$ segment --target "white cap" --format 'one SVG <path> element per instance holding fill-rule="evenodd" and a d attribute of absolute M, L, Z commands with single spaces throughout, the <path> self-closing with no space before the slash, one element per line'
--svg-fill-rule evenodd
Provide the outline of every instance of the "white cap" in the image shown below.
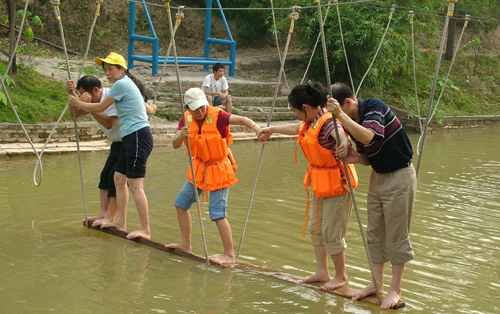
<path fill-rule="evenodd" d="M 206 98 L 206 96 L 204 92 L 199 88 L 190 88 L 190 89 L 186 91 L 184 101 L 187 106 L 189 106 L 190 109 L 194 111 L 203 106 L 208 106 L 209 104 Z"/>

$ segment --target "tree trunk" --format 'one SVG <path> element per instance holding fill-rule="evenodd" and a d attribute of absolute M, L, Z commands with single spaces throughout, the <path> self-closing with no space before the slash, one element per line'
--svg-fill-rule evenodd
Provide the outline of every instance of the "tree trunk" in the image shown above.
<path fill-rule="evenodd" d="M 17 0 L 6 0 L 7 6 L 8 15 L 10 31 L 10 48 L 9 50 L 10 58 L 13 58 L 12 65 L 10 69 L 9 70 L 8 75 L 16 74 L 17 72 L 17 63 L 16 56 L 14 53 L 15 43 L 16 39 L 15 22 L 16 8 L 17 4 Z M 18 35 L 21 36 L 21 30 Z"/>
<path fill-rule="evenodd" d="M 454 50 L 454 42 L 456 31 L 456 19 L 452 17 L 449 22 L 448 31 L 447 45 L 446 49 L 445 58 L 446 60 L 450 60 L 453 58 Z M 457 6 L 458 2 L 456 2 L 454 8 L 454 13 L 458 12 L 457 10 Z"/>

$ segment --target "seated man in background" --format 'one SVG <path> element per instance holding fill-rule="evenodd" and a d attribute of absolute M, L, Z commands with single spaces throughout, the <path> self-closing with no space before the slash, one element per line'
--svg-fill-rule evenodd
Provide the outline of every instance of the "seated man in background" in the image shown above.
<path fill-rule="evenodd" d="M 226 79 L 224 76 L 224 65 L 220 63 L 215 63 L 213 66 L 213 74 L 207 75 L 203 83 L 202 88 L 207 97 L 209 105 L 217 107 L 222 105 L 225 106 L 225 111 L 231 114 L 232 106 L 232 101 L 231 96 L 228 91 L 229 87 Z"/>

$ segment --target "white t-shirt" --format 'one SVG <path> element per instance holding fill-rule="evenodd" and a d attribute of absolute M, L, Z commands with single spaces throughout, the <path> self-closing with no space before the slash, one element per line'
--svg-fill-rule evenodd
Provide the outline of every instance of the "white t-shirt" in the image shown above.
<path fill-rule="evenodd" d="M 227 81 L 225 77 L 223 75 L 219 80 L 215 80 L 214 75 L 215 74 L 210 74 L 206 76 L 202 86 L 203 87 L 201 88 L 208 87 L 210 91 L 215 92 L 224 92 L 224 91 L 229 89 Z"/>
<path fill-rule="evenodd" d="M 99 126 L 103 132 L 108 138 L 114 142 L 121 142 L 121 135 L 120 130 L 119 121 L 117 120 L 111 129 L 108 129 L 96 121 Z M 118 113 L 114 103 L 113 104 L 103 111 L 102 114 L 103 114 L 110 117 L 118 117 Z M 102 93 L 102 95 L 100 101 L 104 100 L 104 99 L 107 95 L 110 89 L 108 88 L 103 88 Z"/>

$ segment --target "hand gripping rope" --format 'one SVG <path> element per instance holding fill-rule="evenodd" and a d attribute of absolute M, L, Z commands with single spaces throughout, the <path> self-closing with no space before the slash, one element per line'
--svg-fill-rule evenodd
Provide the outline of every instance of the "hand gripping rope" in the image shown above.
<path fill-rule="evenodd" d="M 369 252 L 368 247 L 367 241 L 364 232 L 363 227 L 360 216 L 356 201 L 354 196 L 354 192 L 349 174 L 345 160 L 345 158 L 342 158 L 342 162 L 348 183 L 351 196 L 355 210 L 358 222 L 359 229 L 361 234 L 370 269 L 377 296 L 380 303 L 382 303 L 381 297 L 376 278 L 374 273 L 373 266 Z M 320 27 L 320 31 L 322 43 L 324 60 L 325 70 L 327 82 L 327 87 L 328 93 L 331 98 L 331 83 L 329 71 L 328 60 L 325 37 L 324 32 L 324 26 L 323 22 L 321 9 L 320 0 L 314 0 L 317 4 Z M 337 145 L 340 145 L 340 138 L 337 126 L 336 118 L 334 116 L 333 118 L 337 140 Z"/>
<path fill-rule="evenodd" d="M 173 43 L 174 37 L 171 37 L 164 63 L 162 69 L 161 75 L 160 75 L 158 83 L 153 102 L 153 104 L 155 104 L 160 88 L 162 79 L 164 75 L 167 63 Z M 176 14 L 176 22 L 174 27 L 173 36 L 175 36 L 176 31 L 180 24 L 182 19 L 184 16 L 183 9 L 184 11 L 184 6 L 180 6 L 178 7 L 178 11 Z M 167 8 L 167 12 L 170 16 L 170 8 L 168 3 L 164 3 Z M 152 114 L 148 114 L 148 120 L 150 119 L 151 115 Z M 182 99 L 182 94 L 181 97 Z"/>
<path fill-rule="evenodd" d="M 202 217 L 200 200 L 198 196 L 195 171 L 194 172 L 193 160 L 189 138 L 187 136 L 186 141 L 190 166 L 194 183 L 193 185 L 194 191 L 194 195 L 196 195 L 197 212 L 198 214 L 199 222 L 204 249 L 205 256 L 207 267 L 210 263 L 209 260 L 207 247 Z M 175 31 L 173 26 L 171 13 L 170 6 L 170 1 L 166 1 L 165 6 L 167 10 L 170 29 L 171 41 L 171 45 L 173 49 L 173 55 L 175 63 L 175 67 L 181 106 L 182 112 L 183 121 L 185 126 L 187 125 L 185 117 L 184 99 L 183 98 L 179 72 L 179 69 L 177 56 L 175 40 Z"/>
<path fill-rule="evenodd" d="M 393 5 L 390 10 L 391 11 L 390 13 L 389 20 L 387 24 L 386 28 L 379 45 L 376 51 L 372 61 L 368 69 L 364 75 L 355 93 L 355 97 L 357 97 L 358 94 L 364 80 L 368 74 L 375 61 L 380 49 L 382 45 L 389 28 L 392 18 L 394 12 L 396 7 L 396 5 Z"/>
<path fill-rule="evenodd" d="M 425 140 L 426 135 L 428 127 L 430 122 L 432 105 L 434 97 L 438 76 L 445 42 L 447 35 L 449 20 L 453 15 L 455 3 L 459 0 L 449 0 L 448 5 L 448 9 L 445 21 L 443 28 L 438 56 L 435 71 L 433 83 L 431 91 L 429 98 L 429 102 L 427 112 L 426 120 L 424 124 L 424 129 L 422 135 L 421 143 L 418 147 L 418 161 L 416 171 L 416 175 L 418 179 L 418 177 Z"/>
<path fill-rule="evenodd" d="M 279 71 L 278 78 L 273 99 L 268 121 L 267 126 L 270 126 L 275 105 L 277 96 L 280 86 L 282 73 L 284 73 L 284 67 L 287 53 L 289 46 L 290 40 L 294 30 L 294 25 L 295 21 L 299 18 L 300 6 L 292 6 L 292 12 L 288 15 L 291 21 L 288 35 L 281 62 L 281 66 Z M 242 232 L 240 239 L 236 256 L 236 260 L 238 260 L 247 224 L 254 194 L 259 173 L 264 150 L 266 142 L 263 142 L 261 151 L 252 188 L 248 206 Z"/>
<path fill-rule="evenodd" d="M 5 80 L 10 70 L 13 63 L 14 57 L 18 48 L 20 39 L 22 35 L 22 32 L 18 32 L 18 36 L 15 43 L 14 48 L 9 59 L 8 65 L 5 72 L 5 76 L 0 78 L 2 88 L 7 99 L 15 115 L 17 120 L 22 128 L 35 154 L 37 158 L 37 163 L 41 163 L 41 156 L 35 148 L 31 138 L 27 132 L 13 104 L 7 89 L 5 85 Z M 20 27 L 19 29 L 22 30 L 24 26 L 28 4 L 29 4 L 29 0 L 26 1 Z M 37 183 L 36 176 L 37 170 L 36 168 L 33 175 L 34 185 L 39 186 L 43 176 L 43 168 L 41 165 L 40 170 L 40 181 Z"/>

